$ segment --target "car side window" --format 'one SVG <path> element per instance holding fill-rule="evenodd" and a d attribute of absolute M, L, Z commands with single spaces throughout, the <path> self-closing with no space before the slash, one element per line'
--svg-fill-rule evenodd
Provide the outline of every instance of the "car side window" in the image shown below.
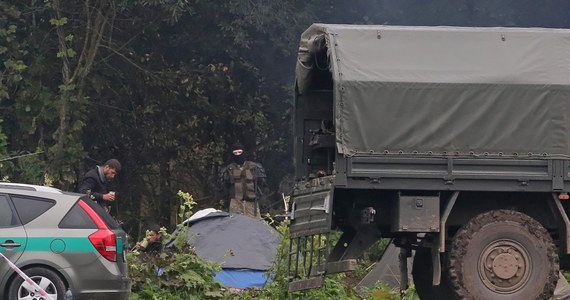
<path fill-rule="evenodd" d="M 95 223 L 87 213 L 81 208 L 77 202 L 72 208 L 65 216 L 59 224 L 59 228 L 66 228 L 93 229 L 97 229 L 97 225 Z"/>
<path fill-rule="evenodd" d="M 45 212 L 50 208 L 55 205 L 55 201 L 47 199 L 37 198 L 31 198 L 13 195 L 11 195 L 12 200 L 18 214 L 22 223 L 26 224 L 33 220 Z"/>
<path fill-rule="evenodd" d="M 0 228 L 13 227 L 19 224 L 19 222 L 17 216 L 15 215 L 7 197 L 3 195 L 0 195 Z"/>

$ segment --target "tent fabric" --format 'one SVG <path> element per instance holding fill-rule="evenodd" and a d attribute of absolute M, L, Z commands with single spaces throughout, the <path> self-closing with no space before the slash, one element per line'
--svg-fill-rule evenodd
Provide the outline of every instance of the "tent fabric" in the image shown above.
<path fill-rule="evenodd" d="M 198 211 L 185 221 L 182 223 L 190 225 L 201 220 L 203 220 L 209 218 L 224 217 L 229 216 L 229 213 L 219 210 L 212 208 L 207 208 Z"/>
<path fill-rule="evenodd" d="M 260 288 L 264 286 L 270 279 L 266 271 L 262 271 L 245 269 L 223 269 L 223 270 L 215 274 L 214 279 L 222 284 L 227 287 L 237 288 L 242 289 L 255 287 Z"/>
<path fill-rule="evenodd" d="M 328 67 L 332 74 L 337 150 L 346 155 L 364 154 L 369 155 L 402 153 L 480 155 L 510 155 L 520 157 L 567 158 L 570 154 L 570 74 L 570 29 L 517 28 L 411 27 L 396 26 L 313 24 L 301 37 L 296 73 L 297 94 L 306 94 L 316 73 L 315 55 L 326 51 L 330 62 Z"/>
<path fill-rule="evenodd" d="M 282 238 L 279 232 L 261 220 L 242 215 L 228 215 L 230 214 L 211 218 L 205 218 L 192 224 L 189 228 L 188 233 L 189 243 L 195 247 L 197 255 L 212 262 L 221 263 L 223 269 L 236 269 L 267 270 L 271 268 L 274 262 L 276 256 L 276 252 Z"/>

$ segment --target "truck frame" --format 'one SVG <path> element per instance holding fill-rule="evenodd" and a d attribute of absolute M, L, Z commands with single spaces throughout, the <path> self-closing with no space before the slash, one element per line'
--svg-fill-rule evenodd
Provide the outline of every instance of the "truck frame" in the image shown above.
<path fill-rule="evenodd" d="M 292 195 L 289 262 L 290 291 L 320 287 L 326 274 L 355 270 L 357 258 L 380 238 L 391 238 L 400 251 L 401 289 L 407 288 L 407 260 L 415 251 L 412 273 L 417 292 L 422 299 L 550 299 L 559 277 L 559 270 L 569 267 L 570 241 L 570 222 L 567 214 L 570 183 L 570 74 L 570 30 L 534 28 L 481 28 L 314 24 L 302 34 L 296 68 L 294 142 L 296 183 Z M 336 244 L 331 244 L 331 232 L 342 232 Z"/>

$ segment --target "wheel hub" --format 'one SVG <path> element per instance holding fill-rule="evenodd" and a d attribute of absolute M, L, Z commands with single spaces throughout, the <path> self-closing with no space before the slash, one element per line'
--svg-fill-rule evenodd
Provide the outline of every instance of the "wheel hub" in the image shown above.
<path fill-rule="evenodd" d="M 493 260 L 492 267 L 492 272 L 496 274 L 499 278 L 504 279 L 509 279 L 516 276 L 516 272 L 518 271 L 518 263 L 516 258 L 512 255 L 503 253 L 499 255 Z"/>
<path fill-rule="evenodd" d="M 18 290 L 18 300 L 44 300 L 45 298 L 40 294 L 38 290 L 28 285 L 24 281 Z M 29 278 L 31 279 L 46 291 L 46 293 L 52 297 L 52 299 L 57 299 L 57 290 L 53 282 L 47 278 L 42 276 L 33 276 Z"/>
<path fill-rule="evenodd" d="M 523 286 L 529 279 L 531 271 L 530 256 L 524 247 L 514 241 L 506 240 L 497 240 L 488 245 L 482 253 L 479 260 L 479 275 L 486 287 L 498 293 L 511 293 L 515 292 Z"/>

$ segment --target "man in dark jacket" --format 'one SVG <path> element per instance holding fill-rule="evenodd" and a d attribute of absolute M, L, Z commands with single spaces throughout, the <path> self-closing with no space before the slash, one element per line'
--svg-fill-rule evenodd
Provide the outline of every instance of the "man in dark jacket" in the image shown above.
<path fill-rule="evenodd" d="M 87 195 L 91 200 L 95 201 L 109 212 L 111 203 L 115 200 L 115 192 L 109 192 L 107 186 L 108 182 L 114 179 L 121 169 L 121 165 L 119 161 L 115 159 L 110 159 L 101 166 L 95 166 L 86 173 L 79 186 L 79 192 Z"/>
<path fill-rule="evenodd" d="M 153 224 L 147 232 L 147 236 L 140 242 L 136 244 L 134 249 L 144 253 L 154 253 L 161 252 L 163 246 L 162 242 L 162 238 L 160 230 L 160 226 Z"/>

